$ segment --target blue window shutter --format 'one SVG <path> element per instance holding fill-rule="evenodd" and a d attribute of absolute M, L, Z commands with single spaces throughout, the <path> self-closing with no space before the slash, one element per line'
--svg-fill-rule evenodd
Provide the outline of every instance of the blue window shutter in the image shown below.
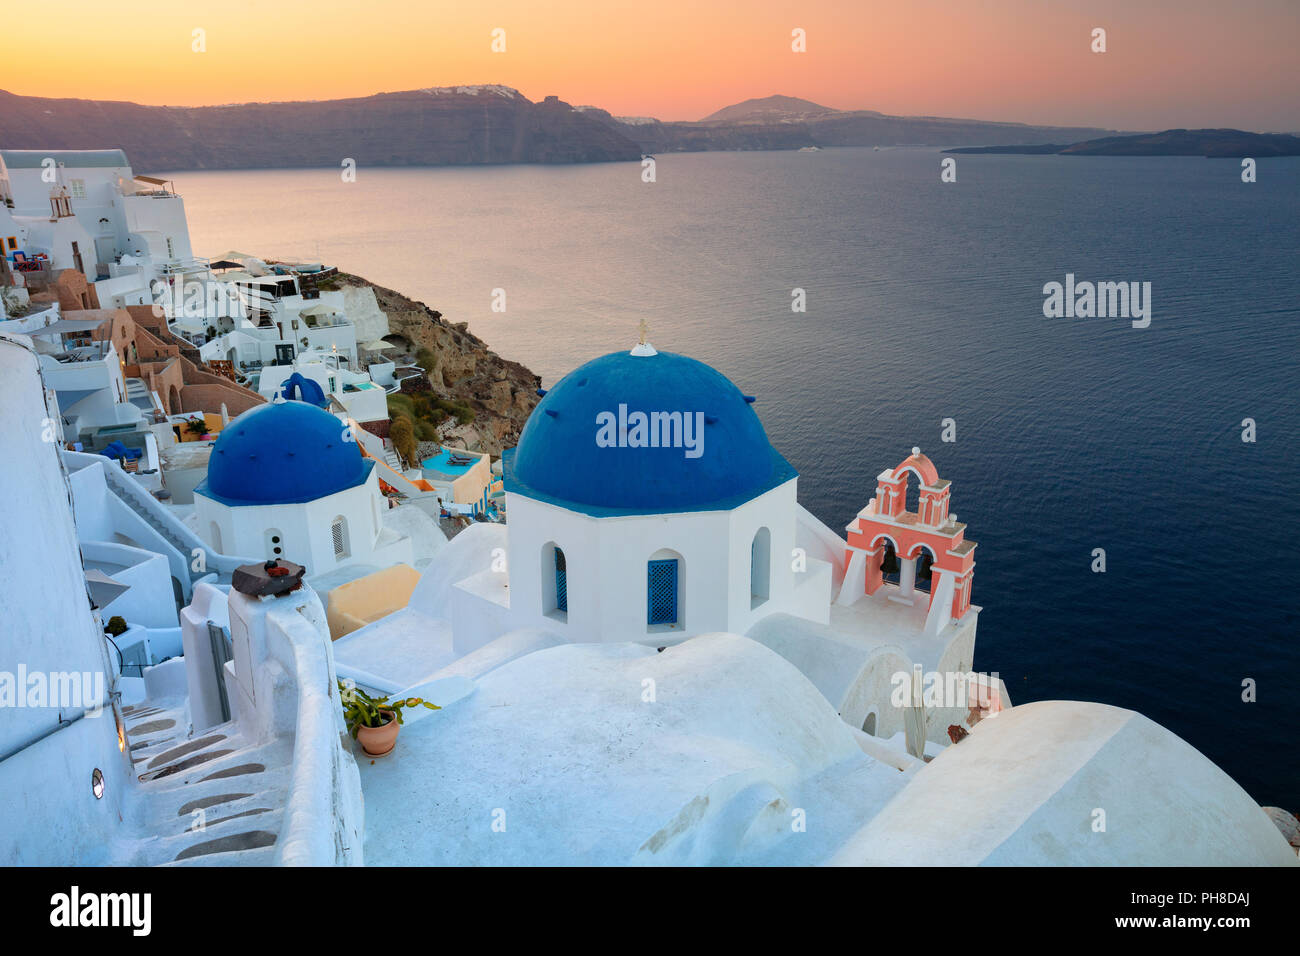
<path fill-rule="evenodd" d="M 677 624 L 677 562 L 674 558 L 665 560 L 652 560 L 648 562 L 647 589 L 648 624 Z"/>
<path fill-rule="evenodd" d="M 557 610 L 567 613 L 567 569 L 565 557 L 563 551 L 557 547 L 555 553 L 556 597 L 556 606 Z"/>

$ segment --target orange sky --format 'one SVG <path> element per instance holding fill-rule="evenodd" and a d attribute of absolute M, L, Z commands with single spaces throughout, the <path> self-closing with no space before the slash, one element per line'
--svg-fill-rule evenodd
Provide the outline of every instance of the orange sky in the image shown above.
<path fill-rule="evenodd" d="M 552 93 L 573 104 L 596 104 L 618 114 L 693 120 L 739 100 L 781 92 L 839 108 L 1133 129 L 1185 126 L 1232 126 L 1260 130 L 1300 131 L 1300 0 L 855 0 L 697 0 L 540 2 L 525 0 L 402 3 L 395 0 L 197 0 L 132 8 L 81 0 L 41 6 L 41 27 L 21 41 L 7 40 L 0 68 L 0 88 L 28 95 L 130 100 L 152 104 L 193 105 L 264 100 L 325 99 L 423 87 L 494 82 L 516 87 L 533 100 Z M 1091 29 L 1107 28 L 1108 52 L 1089 51 Z M 495 26 L 506 30 L 506 53 L 492 53 L 490 33 Z M 790 51 L 791 29 L 807 31 L 807 53 Z M 192 30 L 205 29 L 207 52 L 192 52 Z"/>

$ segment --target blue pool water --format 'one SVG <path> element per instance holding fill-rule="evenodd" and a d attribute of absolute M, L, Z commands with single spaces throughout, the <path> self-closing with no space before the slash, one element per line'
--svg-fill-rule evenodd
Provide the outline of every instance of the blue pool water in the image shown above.
<path fill-rule="evenodd" d="M 450 459 L 455 452 L 444 447 L 437 455 L 422 460 L 422 467 L 450 476 L 459 476 L 469 471 L 473 466 L 474 462 L 464 465 L 457 465 L 451 464 Z"/>

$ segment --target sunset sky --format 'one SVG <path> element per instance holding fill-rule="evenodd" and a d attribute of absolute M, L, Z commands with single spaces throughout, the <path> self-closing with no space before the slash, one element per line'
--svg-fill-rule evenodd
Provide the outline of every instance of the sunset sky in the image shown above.
<path fill-rule="evenodd" d="M 40 14 L 23 37 L 8 36 L 0 66 L 0 88 L 26 95 L 126 100 L 150 104 L 199 105 L 268 100 L 326 99 L 434 86 L 497 83 L 516 87 L 533 100 L 552 93 L 573 104 L 596 104 L 616 114 L 694 120 L 740 100 L 782 92 L 837 108 L 1128 129 L 1229 126 L 1258 130 L 1300 131 L 1300 0 L 948 0 L 797 0 L 648 0 L 642 3 L 513 1 L 444 3 L 337 0 L 221 0 L 120 7 L 86 0 L 37 5 Z M 1107 29 L 1107 53 L 1090 52 L 1092 28 Z M 791 30 L 806 30 L 807 53 L 791 52 Z M 491 30 L 505 29 L 506 52 L 491 52 Z M 194 29 L 206 30 L 206 52 L 191 51 Z"/>

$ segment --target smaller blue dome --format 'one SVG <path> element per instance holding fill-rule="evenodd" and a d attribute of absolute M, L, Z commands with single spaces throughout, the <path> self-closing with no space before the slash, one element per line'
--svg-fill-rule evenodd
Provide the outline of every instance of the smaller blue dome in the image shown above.
<path fill-rule="evenodd" d="M 278 395 L 287 400 L 293 400 L 305 402 L 323 408 L 327 405 L 324 391 L 320 384 L 298 372 L 294 372 L 280 387 Z"/>
<path fill-rule="evenodd" d="M 347 435 L 347 426 L 333 415 L 301 400 L 256 406 L 232 420 L 219 435 L 210 457 L 206 480 L 195 489 L 196 493 L 231 506 L 299 503 L 314 500 L 360 485 L 367 480 L 374 463 L 361 455 L 358 443 Z"/>

